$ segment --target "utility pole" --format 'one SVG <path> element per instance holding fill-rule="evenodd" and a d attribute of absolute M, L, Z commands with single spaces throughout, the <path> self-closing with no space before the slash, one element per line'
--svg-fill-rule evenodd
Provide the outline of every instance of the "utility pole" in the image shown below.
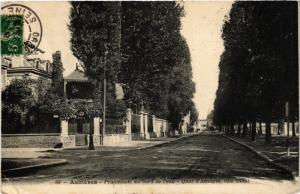
<path fill-rule="evenodd" d="M 106 51 L 105 49 L 104 64 L 104 71 L 103 88 L 103 116 L 102 123 L 103 121 L 102 134 L 102 145 L 104 144 L 104 140 L 106 125 L 106 68 L 107 56 L 108 52 L 107 47 L 105 47 Z"/>

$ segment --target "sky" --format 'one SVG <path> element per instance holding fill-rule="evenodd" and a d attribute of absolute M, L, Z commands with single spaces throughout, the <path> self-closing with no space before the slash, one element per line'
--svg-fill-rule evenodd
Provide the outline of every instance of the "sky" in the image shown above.
<path fill-rule="evenodd" d="M 186 38 L 191 54 L 193 74 L 193 80 L 196 85 L 196 92 L 193 99 L 199 114 L 199 119 L 204 119 L 209 112 L 213 108 L 213 104 L 218 83 L 218 65 L 220 56 L 223 51 L 223 43 L 221 37 L 221 32 L 224 16 L 229 12 L 232 2 L 228 1 L 186 1 L 182 3 L 184 4 L 186 14 L 182 21 L 182 35 Z M 69 22 L 69 13 L 70 7 L 69 3 L 60 1 L 61 2 L 25 2 L 21 3 L 32 9 L 39 17 L 41 21 L 43 29 L 43 36 L 39 47 L 46 52 L 40 57 L 43 59 L 48 59 L 52 61 L 52 55 L 55 51 L 60 50 L 62 54 L 62 61 L 65 69 L 64 74 L 66 76 L 75 69 L 77 61 L 70 49 L 70 34 L 67 26 Z"/>
<path fill-rule="evenodd" d="M 221 37 L 221 31 L 224 17 L 230 10 L 232 2 L 228 1 L 202 2 L 191 1 L 187 2 L 184 2 L 184 6 L 186 14 L 182 21 L 182 34 L 186 39 L 191 53 L 193 74 L 193 80 L 196 84 L 196 92 L 194 95 L 194 101 L 199 114 L 199 119 L 205 119 L 208 113 L 212 110 L 215 97 L 215 93 L 218 85 L 218 73 L 219 75 L 218 65 L 220 57 L 224 49 Z"/>

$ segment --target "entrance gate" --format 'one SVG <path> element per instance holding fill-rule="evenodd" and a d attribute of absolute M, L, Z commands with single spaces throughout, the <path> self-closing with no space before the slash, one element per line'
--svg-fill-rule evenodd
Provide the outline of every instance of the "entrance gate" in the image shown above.
<path fill-rule="evenodd" d="M 69 133 L 75 135 L 75 142 L 76 146 L 86 146 L 88 143 L 88 135 L 93 128 L 93 124 L 92 120 L 90 120 L 83 118 L 77 118 L 75 119 L 69 120 L 69 126 L 68 124 L 69 129 Z"/>

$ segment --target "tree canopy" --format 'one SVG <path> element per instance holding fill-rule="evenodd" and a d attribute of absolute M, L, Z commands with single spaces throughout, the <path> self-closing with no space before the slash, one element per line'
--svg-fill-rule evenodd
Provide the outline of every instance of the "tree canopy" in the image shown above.
<path fill-rule="evenodd" d="M 184 8 L 175 2 L 122 2 L 122 35 L 121 44 L 122 62 L 120 78 L 126 86 L 125 91 L 125 98 L 128 106 L 132 107 L 136 106 L 145 108 L 147 112 L 154 114 L 162 118 L 168 119 L 177 128 L 179 123 L 184 115 L 188 114 L 194 105 L 191 100 L 195 91 L 195 87 L 192 78 L 191 60 L 188 46 L 180 33 L 181 25 L 181 19 L 184 15 Z"/>
<path fill-rule="evenodd" d="M 297 42 L 297 2 L 235 2 L 230 11 L 229 17 L 225 18 L 222 34 L 225 50 L 220 59 L 219 67 L 220 71 L 219 78 L 219 84 L 214 105 L 214 120 L 215 124 L 226 125 L 240 124 L 250 122 L 254 126 L 256 122 L 265 122 L 267 127 L 266 136 L 266 140 L 269 144 L 271 140 L 270 123 L 281 121 L 284 117 L 284 106 L 287 101 L 291 104 L 291 107 L 298 107 L 297 101 L 298 97 L 298 75 L 294 72 L 298 72 Z M 298 110 L 290 108 L 290 113 L 295 120 Z M 255 127 L 253 131 L 255 133 Z"/>

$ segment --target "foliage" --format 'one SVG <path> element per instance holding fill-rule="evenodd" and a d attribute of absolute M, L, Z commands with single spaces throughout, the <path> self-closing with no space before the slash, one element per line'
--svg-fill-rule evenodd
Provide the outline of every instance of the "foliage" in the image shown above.
<path fill-rule="evenodd" d="M 191 124 L 192 125 L 196 124 L 198 120 L 198 116 L 199 114 L 194 104 L 191 108 L 190 114 Z"/>
<path fill-rule="evenodd" d="M 103 101 L 103 79 L 107 78 L 107 117 L 120 118 L 125 116 L 126 108 L 123 102 L 116 100 L 115 91 L 115 82 L 118 81 L 117 76 L 120 70 L 120 54 L 121 32 L 121 14 L 120 9 L 121 5 L 120 2 L 71 2 L 71 10 L 69 30 L 71 31 L 71 49 L 73 53 L 83 64 L 84 71 L 86 75 L 93 84 L 96 89 L 94 93 L 94 100 L 96 104 L 92 113 L 87 113 L 87 115 L 91 115 L 95 114 L 100 115 L 102 111 L 101 101 Z"/>
<path fill-rule="evenodd" d="M 38 107 L 39 111 L 46 115 L 51 116 L 49 117 L 56 115 L 63 119 L 66 119 L 74 117 L 76 110 L 73 106 L 71 106 L 66 102 L 64 98 L 63 98 L 59 95 L 55 93 L 54 93 L 52 89 L 49 89 L 47 92 L 39 102 Z"/>
<path fill-rule="evenodd" d="M 175 2 L 122 2 L 122 28 L 121 51 L 123 60 L 119 77 L 125 85 L 125 98 L 127 105 L 134 110 L 136 106 L 141 110 L 143 106 L 146 111 L 159 117 L 167 119 L 173 123 L 173 127 L 177 128 L 180 121 L 188 113 L 192 106 L 192 98 L 195 91 L 194 84 L 191 80 L 192 76 L 190 54 L 186 42 L 182 37 L 180 33 L 181 23 L 181 18 L 184 14 L 183 7 Z"/>
<path fill-rule="evenodd" d="M 71 33 L 71 49 L 73 53 L 82 63 L 86 74 L 88 78 L 99 82 L 103 80 L 104 76 L 111 82 L 116 80 L 116 76 L 119 68 L 120 56 L 120 2 L 71 2 L 71 9 L 69 29 Z"/>
<path fill-rule="evenodd" d="M 53 56 L 52 71 L 52 84 L 53 92 L 61 96 L 63 96 L 63 72 L 64 70 L 63 65 L 61 59 L 61 53 L 60 51 L 56 51 L 52 56 Z"/>
<path fill-rule="evenodd" d="M 9 129 L 16 129 L 21 131 L 24 130 L 26 118 L 26 116 L 30 111 L 36 104 L 36 98 L 34 98 L 32 86 L 35 83 L 31 80 L 13 80 L 10 85 L 5 88 L 2 92 L 2 126 L 4 130 Z"/>
<path fill-rule="evenodd" d="M 219 78 L 219 84 L 214 105 L 214 123 L 221 125 L 229 125 L 245 123 L 266 122 L 267 126 L 272 122 L 278 122 L 284 118 L 284 103 L 289 100 L 293 107 L 298 107 L 296 100 L 298 92 L 298 87 L 297 83 L 298 77 L 294 72 L 298 72 L 298 66 L 297 47 L 294 42 L 297 42 L 297 3 L 293 2 L 235 2 L 230 11 L 229 18 L 225 19 L 222 35 L 224 42 L 225 50 L 220 59 L 219 67 L 220 71 Z M 270 129 L 267 129 L 267 142 L 270 142 Z M 294 109 L 290 111 L 292 115 L 297 115 L 298 110 Z"/>

